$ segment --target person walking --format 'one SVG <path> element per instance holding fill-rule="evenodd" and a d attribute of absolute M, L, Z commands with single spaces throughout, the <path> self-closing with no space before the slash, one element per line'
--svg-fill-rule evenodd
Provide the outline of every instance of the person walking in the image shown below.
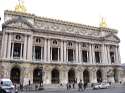
<path fill-rule="evenodd" d="M 78 84 L 78 90 L 80 91 L 84 90 L 82 88 L 82 80 L 80 80 L 80 82 Z"/>
<path fill-rule="evenodd" d="M 87 87 L 88 83 L 86 82 L 83 84 L 84 92 Z"/>

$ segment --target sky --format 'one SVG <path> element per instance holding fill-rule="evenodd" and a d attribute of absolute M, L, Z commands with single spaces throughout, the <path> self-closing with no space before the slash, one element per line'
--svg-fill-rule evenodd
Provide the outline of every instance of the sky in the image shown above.
<path fill-rule="evenodd" d="M 120 44 L 120 45 L 121 63 L 125 63 L 125 57 L 124 52 L 125 54 L 125 9 L 125 1 L 123 0 L 23 0 L 25 5 L 27 9 L 27 13 L 29 13 L 34 14 L 38 16 L 51 18 L 58 19 L 62 20 L 67 21 L 84 24 L 88 25 L 93 26 L 99 27 L 99 24 L 102 17 L 106 20 L 108 26 L 106 27 L 116 29 L 118 30 L 118 35 L 121 41 Z M 18 2 L 18 0 L 0 0 L 0 16 L 2 19 L 0 23 L 3 23 L 3 19 L 4 10 L 14 10 L 15 8 L 15 6 Z"/>

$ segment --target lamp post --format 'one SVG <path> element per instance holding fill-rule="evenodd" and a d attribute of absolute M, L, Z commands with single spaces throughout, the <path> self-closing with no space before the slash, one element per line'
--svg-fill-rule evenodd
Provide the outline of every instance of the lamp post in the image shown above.
<path fill-rule="evenodd" d="M 43 67 L 40 67 L 40 76 L 39 74 L 40 78 L 40 85 L 39 90 L 43 90 L 44 89 L 43 86 L 43 76 L 44 74 Z M 41 86 L 41 84 L 42 84 L 42 85 Z"/>

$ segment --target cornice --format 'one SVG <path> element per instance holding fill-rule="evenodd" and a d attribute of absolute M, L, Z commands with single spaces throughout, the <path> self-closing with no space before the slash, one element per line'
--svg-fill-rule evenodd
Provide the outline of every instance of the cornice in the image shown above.
<path fill-rule="evenodd" d="M 25 13 L 18 12 L 14 11 L 5 10 L 4 15 L 7 15 L 20 16 L 28 18 L 31 18 L 35 20 L 33 21 L 42 21 L 52 23 L 58 24 L 62 25 L 75 27 L 82 28 L 95 31 L 106 31 L 114 33 L 117 33 L 117 30 L 116 29 L 112 29 L 108 28 L 97 27 L 86 25 L 81 24 L 77 23 L 70 22 L 61 20 L 48 18 L 36 16 L 35 14 Z"/>

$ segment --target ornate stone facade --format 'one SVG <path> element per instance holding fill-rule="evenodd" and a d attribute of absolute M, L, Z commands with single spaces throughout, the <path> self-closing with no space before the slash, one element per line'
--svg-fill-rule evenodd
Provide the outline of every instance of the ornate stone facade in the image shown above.
<path fill-rule="evenodd" d="M 81 80 L 84 82 L 94 83 L 95 82 L 117 82 L 121 81 L 120 74 L 119 66 L 120 62 L 119 45 L 120 39 L 116 36 L 117 30 L 112 29 L 108 28 L 96 27 L 90 26 L 58 20 L 46 18 L 42 18 L 31 14 L 15 12 L 16 11 L 5 11 L 4 16 L 4 22 L 2 26 L 2 31 L 0 34 L 0 49 L 1 54 L 0 63 L 1 70 L 0 71 L 0 78 L 10 78 L 15 83 L 22 83 L 25 85 L 29 83 L 29 81 L 32 83 L 37 83 L 42 82 L 45 84 L 58 84 L 60 83 L 65 84 L 68 82 L 78 82 Z"/>

